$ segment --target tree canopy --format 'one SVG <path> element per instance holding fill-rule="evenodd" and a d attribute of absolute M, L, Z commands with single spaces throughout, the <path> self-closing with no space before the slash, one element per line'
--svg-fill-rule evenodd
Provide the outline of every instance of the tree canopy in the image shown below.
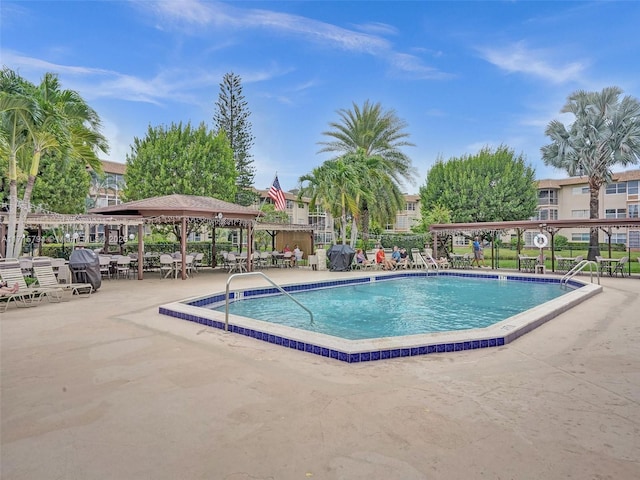
<path fill-rule="evenodd" d="M 380 103 L 373 104 L 367 100 L 361 107 L 354 103 L 352 110 L 338 109 L 339 121 L 329 123 L 331 129 L 322 133 L 332 139 L 318 143 L 323 146 L 319 153 L 328 152 L 338 155 L 325 163 L 329 172 L 315 171 L 306 178 L 301 176 L 301 181 L 308 180 L 312 192 L 319 184 L 317 182 L 329 179 L 341 170 L 346 179 L 342 181 L 343 193 L 322 200 L 330 203 L 333 209 L 326 208 L 341 219 L 339 223 L 343 228 L 343 239 L 345 234 L 347 217 L 352 220 L 351 243 L 355 244 L 358 228 L 362 229 L 363 239 L 367 240 L 370 221 L 376 221 L 384 224 L 390 222 L 404 203 L 399 184 L 404 180 L 413 183 L 414 169 L 408 156 L 402 151 L 402 147 L 414 145 L 408 139 L 407 124 L 396 115 L 395 111 L 383 109 Z M 351 206 L 346 200 L 351 197 L 357 203 Z"/>
<path fill-rule="evenodd" d="M 249 120 L 251 113 L 248 108 L 248 104 L 243 94 L 243 89 L 240 76 L 230 73 L 226 73 L 220 85 L 220 90 L 218 100 L 215 105 L 217 109 L 213 117 L 215 126 L 219 131 L 224 131 L 231 147 L 237 173 L 237 184 L 236 203 L 247 206 L 252 204 L 257 197 L 252 189 L 254 181 L 255 171 L 250 150 L 253 144 L 252 126 Z"/>
<path fill-rule="evenodd" d="M 90 164 L 96 171 L 101 169 L 98 152 L 108 152 L 108 147 L 105 137 L 100 133 L 101 123 L 99 116 L 76 91 L 62 89 L 57 76 L 47 72 L 36 86 L 5 66 L 0 75 L 0 152 L 7 161 L 3 161 L 9 186 L 9 217 L 7 239 L 7 256 L 16 257 L 21 253 L 23 234 L 27 215 L 31 209 L 31 203 L 36 179 L 41 172 L 41 162 L 48 160 L 52 162 L 77 162 L 83 167 Z M 21 181 L 25 181 L 23 191 L 19 185 Z"/>
<path fill-rule="evenodd" d="M 234 165 L 233 154 L 224 132 L 215 133 L 207 129 L 203 122 L 198 128 L 192 128 L 190 122 L 185 125 L 172 123 L 168 128 L 163 126 L 154 127 L 149 126 L 145 137 L 141 139 L 136 137 L 126 160 L 125 186 L 123 192 L 123 198 L 128 201 L 164 195 L 177 194 L 209 196 L 232 203 L 235 199 L 237 174 Z"/>
<path fill-rule="evenodd" d="M 522 220 L 533 216 L 537 203 L 537 191 L 535 181 L 535 171 L 526 164 L 522 156 L 516 156 L 513 151 L 505 146 L 500 146 L 494 151 L 487 147 L 474 155 L 468 155 L 458 158 L 452 158 L 447 161 L 438 160 L 428 172 L 425 185 L 420 188 L 421 210 L 424 224 L 429 223 L 430 211 L 437 206 L 449 210 L 453 223 Z"/>
<path fill-rule="evenodd" d="M 553 142 L 540 148 L 544 163 L 566 171 L 570 176 L 584 175 L 588 177 L 590 192 L 590 218 L 599 218 L 599 193 L 601 186 L 612 181 L 612 168 L 616 165 L 625 166 L 638 163 L 640 158 L 640 104 L 636 98 L 626 96 L 621 99 L 622 90 L 617 87 L 608 87 L 599 92 L 578 91 L 569 96 L 567 102 L 560 112 L 574 115 L 574 122 L 567 127 L 558 120 L 551 121 L 544 132 Z M 591 229 L 588 260 L 594 260 L 599 253 L 598 229 Z"/>
<path fill-rule="evenodd" d="M 40 171 L 35 183 L 32 199 L 34 206 L 40 206 L 46 210 L 64 214 L 74 214 L 86 211 L 90 182 L 90 176 L 85 166 L 78 162 L 68 160 L 57 160 L 52 157 L 48 156 L 42 159 Z"/>

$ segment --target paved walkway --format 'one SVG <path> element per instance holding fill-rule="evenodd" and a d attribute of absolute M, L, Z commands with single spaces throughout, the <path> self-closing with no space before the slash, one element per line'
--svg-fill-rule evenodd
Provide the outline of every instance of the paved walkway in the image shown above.
<path fill-rule="evenodd" d="M 227 275 L 209 271 L 189 280 L 107 280 L 93 297 L 28 309 L 11 309 L 0 318 L 1 359 L 1 479 L 222 479 L 226 480 L 289 479 L 619 479 L 640 479 L 640 279 L 603 279 L 604 292 L 505 347 L 350 365 L 157 315 L 158 304 L 224 289 Z M 355 275 L 295 269 L 269 271 L 277 282 Z M 233 285 L 265 283 L 254 277 L 238 280 Z"/>

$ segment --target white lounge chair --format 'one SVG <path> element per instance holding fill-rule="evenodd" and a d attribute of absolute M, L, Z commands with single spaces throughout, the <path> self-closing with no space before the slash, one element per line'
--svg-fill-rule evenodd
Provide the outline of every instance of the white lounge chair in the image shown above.
<path fill-rule="evenodd" d="M 70 283 L 60 284 L 55 275 L 50 258 L 46 257 L 37 257 L 33 259 L 33 270 L 38 286 L 44 288 L 61 289 L 63 293 L 60 300 L 68 300 L 72 295 L 85 296 L 89 296 L 93 291 L 93 286 L 89 283 Z"/>

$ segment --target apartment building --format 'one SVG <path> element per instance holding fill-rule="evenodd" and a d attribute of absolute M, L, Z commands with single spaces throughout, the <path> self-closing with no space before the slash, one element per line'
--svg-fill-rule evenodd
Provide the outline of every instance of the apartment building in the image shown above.
<path fill-rule="evenodd" d="M 589 218 L 589 202 L 590 198 L 587 176 L 560 179 L 547 179 L 538 181 L 538 205 L 533 220 L 555 220 Z M 612 182 L 601 189 L 599 196 L 599 218 L 640 218 L 640 170 L 630 170 L 625 172 L 615 173 Z M 292 225 L 314 225 L 314 245 L 331 245 L 334 241 L 334 220 L 331 215 L 318 208 L 311 212 L 307 198 L 298 203 L 296 192 L 285 192 L 286 212 Z M 108 161 L 102 161 L 104 176 L 92 184 L 90 197 L 96 206 L 105 206 L 121 203 L 120 195 L 124 182 L 125 164 Z M 398 211 L 394 222 L 384 226 L 384 233 L 410 233 L 413 226 L 421 221 L 420 196 L 405 194 L 405 209 Z M 620 228 L 611 233 L 611 242 L 627 245 L 631 248 L 640 248 L 640 230 Z M 558 233 L 565 236 L 572 242 L 589 242 L 589 229 L 564 229 Z M 266 190 L 256 190 L 260 199 L 253 205 L 258 209 L 264 203 L 272 203 Z M 524 240 L 526 245 L 533 245 L 533 238 L 537 232 L 526 232 Z M 469 240 L 462 236 L 453 240 L 457 244 L 464 245 Z M 608 242 L 607 233 L 600 231 L 600 241 L 604 243 Z M 196 235 L 199 240 L 206 240 L 206 233 Z"/>
<path fill-rule="evenodd" d="M 421 221 L 420 200 L 420 195 L 414 195 L 404 194 L 405 204 L 405 208 L 396 214 L 395 223 L 385 225 L 385 233 L 410 233 L 412 228 Z"/>
<path fill-rule="evenodd" d="M 92 180 L 89 193 L 91 208 L 104 207 L 121 203 L 120 193 L 124 185 L 124 175 L 126 168 L 125 164 L 105 160 L 101 160 L 103 170 L 103 174 L 95 174 L 89 169 L 92 174 Z"/>
<path fill-rule="evenodd" d="M 533 220 L 556 220 L 590 218 L 590 194 L 587 176 L 562 179 L 550 179 L 538 181 L 538 206 Z M 626 172 L 614 173 L 612 182 L 602 187 L 599 193 L 599 207 L 598 218 L 639 218 L 640 210 L 639 188 L 640 184 L 640 170 L 631 170 Z M 618 228 L 611 232 L 611 242 L 626 245 L 630 248 L 640 248 L 640 230 L 623 228 Z M 589 243 L 589 229 L 563 229 L 559 234 L 563 235 L 573 242 Z M 536 232 L 529 232 L 525 238 L 525 244 L 532 244 L 532 238 Z M 608 242 L 608 236 L 604 231 L 600 231 L 600 242 Z"/>
<path fill-rule="evenodd" d="M 285 191 L 286 207 L 284 211 L 289 218 L 289 223 L 293 225 L 312 225 L 314 228 L 314 245 L 319 246 L 329 245 L 334 243 L 334 221 L 331 215 L 320 208 L 316 206 L 315 210 L 311 210 L 309 204 L 309 200 L 304 198 L 302 202 L 297 201 L 297 193 L 289 192 Z M 254 206 L 258 210 L 266 203 L 273 203 L 271 199 L 268 195 L 268 190 L 255 190 L 259 197 Z"/>

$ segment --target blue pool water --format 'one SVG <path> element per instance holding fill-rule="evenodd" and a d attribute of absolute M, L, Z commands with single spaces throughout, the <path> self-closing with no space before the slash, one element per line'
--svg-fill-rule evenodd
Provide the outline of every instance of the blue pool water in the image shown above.
<path fill-rule="evenodd" d="M 567 293 L 556 283 L 523 282 L 439 276 L 403 278 L 370 283 L 294 293 L 294 297 L 313 312 L 314 321 L 311 325 L 309 314 L 293 301 L 280 295 L 237 301 L 229 305 L 229 314 L 242 316 L 335 336 L 351 340 L 398 336 L 486 327 Z M 224 312 L 225 306 L 213 309 Z"/>

